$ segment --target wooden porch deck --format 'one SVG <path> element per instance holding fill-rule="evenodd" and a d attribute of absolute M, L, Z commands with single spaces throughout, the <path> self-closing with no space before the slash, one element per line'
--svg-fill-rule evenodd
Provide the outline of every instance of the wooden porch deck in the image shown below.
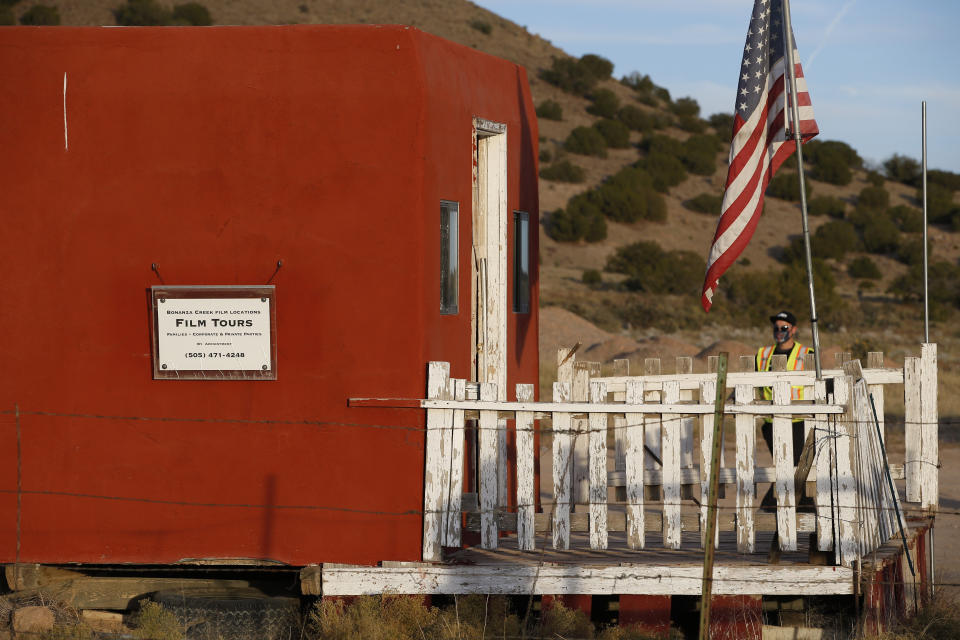
<path fill-rule="evenodd" d="M 535 595 L 701 595 L 704 551 L 699 548 L 699 531 L 684 531 L 681 549 L 664 548 L 659 532 L 648 535 L 649 548 L 642 550 L 629 549 L 625 532 L 610 531 L 608 550 L 590 550 L 588 532 L 572 532 L 570 550 L 555 550 L 547 539 L 534 551 L 520 551 L 516 534 L 500 536 L 497 550 L 474 547 L 445 550 L 443 562 L 382 562 L 380 566 L 327 564 L 303 568 L 300 583 L 304 594 L 331 596 L 375 595 L 385 593 L 434 595 L 472 594 Z M 797 551 L 783 552 L 777 564 L 769 564 L 768 557 L 774 531 L 758 532 L 755 553 L 738 552 L 735 532 L 720 532 L 715 559 L 713 595 L 806 596 L 852 595 L 858 591 L 856 568 L 810 564 L 808 536 L 802 536 Z M 896 536 L 864 559 L 860 573 L 868 583 L 886 567 L 896 563 L 902 585 L 911 581 L 904 561 L 902 541 Z M 930 519 L 909 521 L 908 546 L 918 572 L 917 583 L 926 578 L 918 542 L 929 530 Z"/>

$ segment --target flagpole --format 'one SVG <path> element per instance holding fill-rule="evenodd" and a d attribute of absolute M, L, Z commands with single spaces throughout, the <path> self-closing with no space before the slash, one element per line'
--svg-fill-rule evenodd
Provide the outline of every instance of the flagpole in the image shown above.
<path fill-rule="evenodd" d="M 820 353 L 820 346 L 814 286 L 813 270 L 805 186 L 805 179 L 801 138 L 794 55 L 795 44 L 793 40 L 789 0 L 783 0 L 784 25 L 785 37 L 785 52 L 789 76 L 793 135 L 796 147 L 799 172 L 799 179 L 803 234 L 810 303 L 811 325 L 816 373 L 816 380 L 822 380 L 822 373 Z"/>
<path fill-rule="evenodd" d="M 928 283 L 928 221 L 927 198 L 927 114 L 926 103 L 925 99 L 922 103 L 922 201 L 923 223 L 923 287 L 924 309 L 924 334 L 926 343 L 930 343 L 929 330 L 929 306 Z"/>

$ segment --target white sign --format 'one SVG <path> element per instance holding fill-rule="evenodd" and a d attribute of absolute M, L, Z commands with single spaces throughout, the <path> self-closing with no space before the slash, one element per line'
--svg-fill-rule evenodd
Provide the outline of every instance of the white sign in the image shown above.
<path fill-rule="evenodd" d="M 180 370 L 191 371 L 221 371 L 252 370 L 269 372 L 271 365 L 271 328 L 270 298 L 249 298 L 161 298 L 156 301 L 157 316 L 158 368 L 167 372 Z"/>

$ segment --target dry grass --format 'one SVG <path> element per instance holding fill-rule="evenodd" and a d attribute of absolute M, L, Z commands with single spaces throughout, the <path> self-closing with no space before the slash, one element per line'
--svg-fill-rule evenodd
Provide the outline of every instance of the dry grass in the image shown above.
<path fill-rule="evenodd" d="M 641 640 L 652 637 L 636 630 L 612 627 L 598 631 L 582 612 L 566 608 L 557 602 L 538 618 L 511 610 L 509 600 L 502 596 L 473 595 L 456 597 L 453 604 L 442 608 L 423 606 L 422 601 L 414 596 L 360 596 L 349 603 L 335 600 L 318 602 L 310 613 L 305 631 L 306 637 L 327 640 L 421 640 L 546 639 L 569 638 L 607 640 Z"/>
<path fill-rule="evenodd" d="M 933 602 L 919 612 L 917 616 L 892 631 L 877 635 L 867 636 L 868 640 L 960 640 L 960 604 L 950 596 L 938 595 Z"/>

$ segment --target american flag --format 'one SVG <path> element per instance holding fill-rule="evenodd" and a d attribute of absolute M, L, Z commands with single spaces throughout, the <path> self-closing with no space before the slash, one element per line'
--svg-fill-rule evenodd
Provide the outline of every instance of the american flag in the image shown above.
<path fill-rule="evenodd" d="M 792 112 L 788 96 L 789 86 L 785 53 L 785 32 L 783 20 L 783 0 L 755 0 L 743 55 L 736 102 L 733 135 L 729 156 L 729 167 L 720 218 L 709 254 L 701 301 L 705 310 L 709 311 L 720 277 L 738 258 L 754 233 L 763 208 L 765 190 L 774 173 L 797 148 L 790 127 Z M 818 130 L 796 48 L 794 54 L 801 137 L 804 142 L 818 134 Z"/>

